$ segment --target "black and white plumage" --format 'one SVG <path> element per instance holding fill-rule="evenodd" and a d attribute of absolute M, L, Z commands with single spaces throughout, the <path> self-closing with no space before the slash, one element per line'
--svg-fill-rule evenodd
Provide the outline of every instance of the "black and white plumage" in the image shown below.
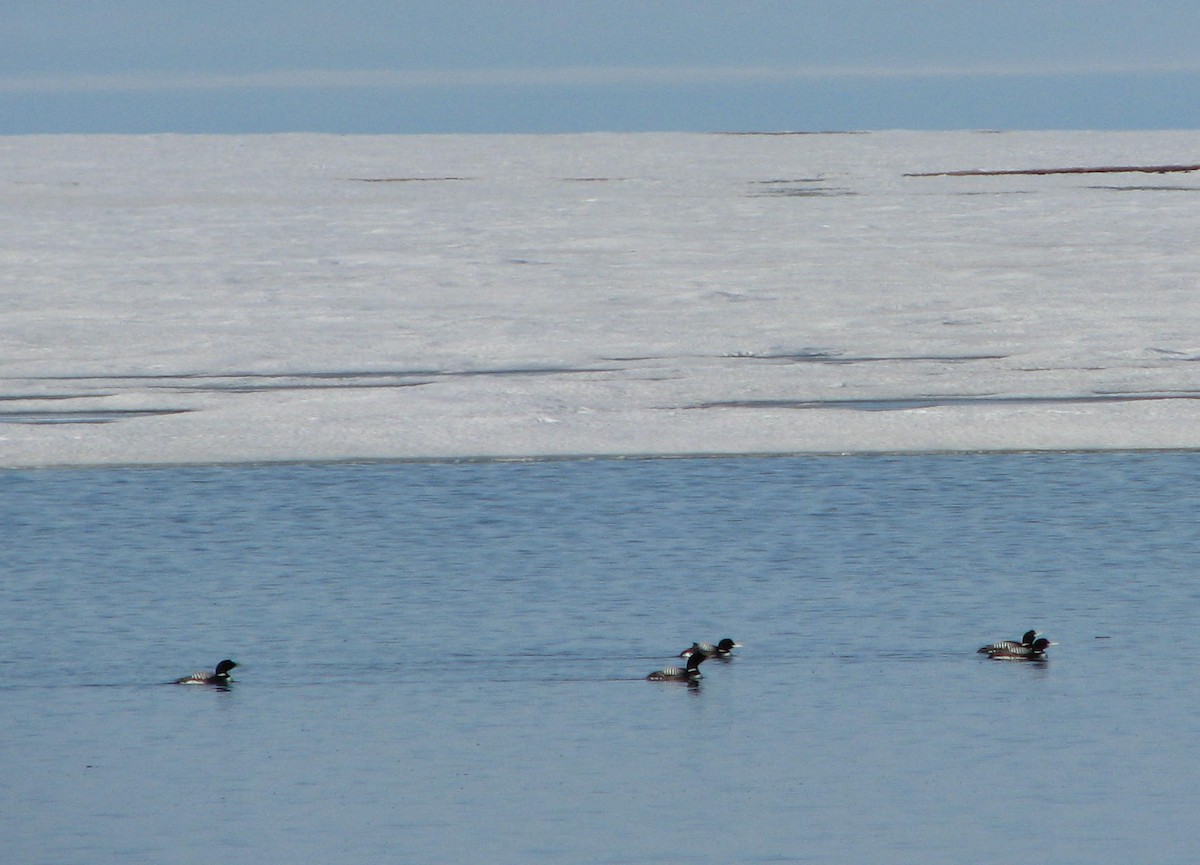
<path fill-rule="evenodd" d="M 652 681 L 696 682 L 703 677 L 698 668 L 709 656 L 698 649 L 699 644 L 694 644 L 693 649 L 696 649 L 687 658 L 686 668 L 670 667 L 649 674 L 645 679 Z"/>
<path fill-rule="evenodd" d="M 178 679 L 173 683 L 190 685 L 194 684 L 207 685 L 225 685 L 232 681 L 230 677 L 230 671 L 238 665 L 229 658 L 218 662 L 213 672 L 199 671 Z"/>
<path fill-rule="evenodd" d="M 1055 643 L 1045 638 L 1037 638 L 1029 646 L 1017 645 L 998 649 L 988 653 L 988 657 L 993 660 L 1016 661 L 1043 661 L 1047 660 L 1046 650 Z"/>
<path fill-rule="evenodd" d="M 1031 648 L 1039 634 L 1036 630 L 1031 629 L 1025 633 L 1019 641 L 1011 640 L 1001 640 L 977 649 L 977 653 L 991 655 L 997 652 Z"/>
<path fill-rule="evenodd" d="M 732 649 L 742 647 L 730 638 L 724 638 L 714 645 L 706 642 L 698 642 L 679 653 L 679 657 L 688 658 L 698 651 L 708 657 L 727 658 L 732 656 Z"/>

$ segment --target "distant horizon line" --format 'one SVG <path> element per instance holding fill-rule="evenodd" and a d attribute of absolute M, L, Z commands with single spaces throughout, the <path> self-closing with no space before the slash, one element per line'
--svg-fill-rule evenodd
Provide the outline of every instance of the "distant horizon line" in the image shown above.
<path fill-rule="evenodd" d="M 1121 64 L 939 65 L 919 67 L 853 66 L 765 66 L 661 67 L 578 66 L 562 67 L 396 70 L 382 69 L 304 69 L 233 73 L 198 72 L 78 73 L 58 75 L 0 75 L 0 95 L 68 94 L 73 93 L 321 89 L 377 89 L 410 90 L 460 88 L 533 87 L 680 86 L 830 80 L 894 80 L 932 78 L 1007 78 L 1195 74 L 1200 73 L 1200 62 L 1155 64 Z"/>

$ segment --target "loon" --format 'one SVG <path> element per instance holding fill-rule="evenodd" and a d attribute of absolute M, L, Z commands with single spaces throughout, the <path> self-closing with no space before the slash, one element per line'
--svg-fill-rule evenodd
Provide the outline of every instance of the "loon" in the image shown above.
<path fill-rule="evenodd" d="M 988 653 L 988 658 L 996 660 L 1019 661 L 1043 661 L 1047 659 L 1046 648 L 1057 644 L 1045 638 L 1037 638 L 1030 646 L 1017 645 L 997 649 Z"/>
<path fill-rule="evenodd" d="M 687 660 L 686 668 L 670 667 L 651 673 L 645 678 L 650 681 L 673 681 L 694 683 L 703 677 L 698 668 L 701 663 L 708 659 L 709 655 L 699 650 L 699 644 L 694 644 Z"/>
<path fill-rule="evenodd" d="M 977 653 L 991 655 L 997 652 L 1031 647 L 1036 639 L 1039 635 L 1036 630 L 1031 629 L 1025 633 L 1019 641 L 1009 640 L 1002 640 L 982 647 L 977 650 Z"/>
<path fill-rule="evenodd" d="M 202 684 L 223 685 L 231 682 L 230 671 L 238 665 L 232 660 L 226 659 L 219 662 L 212 673 L 201 671 L 175 680 L 174 684 Z"/>
<path fill-rule="evenodd" d="M 708 657 L 728 658 L 732 656 L 732 649 L 742 647 L 730 638 L 724 638 L 715 645 L 704 642 L 696 643 L 679 653 L 679 657 L 688 658 L 698 651 Z"/>

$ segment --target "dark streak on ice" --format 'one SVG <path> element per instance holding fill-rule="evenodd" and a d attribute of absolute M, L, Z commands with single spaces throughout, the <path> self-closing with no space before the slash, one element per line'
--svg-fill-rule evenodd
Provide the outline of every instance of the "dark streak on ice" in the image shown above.
<path fill-rule="evenodd" d="M 716 409 L 725 408 L 748 409 L 786 409 L 803 410 L 836 409 L 863 411 L 896 411 L 940 407 L 957 407 L 973 405 L 1038 405 L 1103 404 L 1172 400 L 1200 400 L 1200 393 L 1185 392 L 1162 394 L 1116 394 L 1060 396 L 1005 396 L 983 395 L 827 400 L 770 399 L 716 401 L 682 406 L 686 409 Z"/>
<path fill-rule="evenodd" d="M 47 376 L 28 380 L 66 382 L 102 382 L 107 388 L 118 388 L 124 383 L 145 383 L 148 387 L 175 392 L 237 394 L 291 390 L 393 388 L 415 387 L 430 384 L 437 378 L 539 376 L 616 372 L 612 367 L 529 367 L 450 371 L 430 369 L 382 371 L 328 371 L 289 373 L 223 373 L 98 375 Z M 50 410 L 36 409 L 0 411 L 0 423 L 44 424 L 59 423 L 107 423 L 124 419 L 185 413 L 195 409 L 182 408 L 152 409 L 133 410 L 85 409 Z M 35 403 L 71 399 L 98 399 L 113 396 L 111 392 L 85 393 L 58 395 L 0 395 L 0 401 Z"/>
<path fill-rule="evenodd" d="M 59 411 L 0 411 L 0 423 L 27 424 L 102 424 L 132 418 L 151 417 L 187 413 L 192 409 L 146 409 L 134 410 L 108 409 L 90 410 L 80 409 Z"/>
<path fill-rule="evenodd" d="M 853 196 L 859 194 L 851 190 L 838 187 L 775 187 L 752 193 L 753 197 L 838 197 Z"/>
<path fill-rule="evenodd" d="M 196 381 L 229 382 L 248 381 L 278 382 L 281 388 L 311 386 L 313 382 L 336 382 L 333 387 L 356 386 L 407 386 L 413 383 L 402 379 L 419 378 L 577 374 L 615 371 L 607 367 L 546 367 L 509 367 L 460 370 L 416 369 L 386 370 L 346 370 L 268 373 L 237 372 L 225 373 L 140 373 L 105 375 L 77 375 L 47 376 L 29 380 L 47 381 L 114 382 L 130 381 L 169 382 L 189 382 Z M 229 385 L 213 384 L 210 389 L 224 389 Z"/>
<path fill-rule="evenodd" d="M 470 180 L 473 178 L 453 176 L 431 177 L 413 177 L 400 176 L 396 177 L 353 177 L 348 179 L 355 182 L 376 183 L 406 183 L 464 181 Z"/>
<path fill-rule="evenodd" d="M 799 363 L 851 364 L 893 362 L 932 362 L 955 363 L 1004 359 L 1008 355 L 926 355 L 904 356 L 846 356 L 833 352 L 811 351 L 802 351 L 792 353 L 756 354 L 734 355 L 730 356 L 738 359 L 776 361 Z"/>

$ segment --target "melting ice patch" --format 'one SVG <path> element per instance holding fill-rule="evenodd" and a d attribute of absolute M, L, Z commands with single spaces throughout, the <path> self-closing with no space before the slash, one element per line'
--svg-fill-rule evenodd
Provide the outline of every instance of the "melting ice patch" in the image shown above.
<path fill-rule="evenodd" d="M 557 136 L 60 136 L 0 139 L 0 212 L 7 242 L 0 253 L 0 466 L 309 459 L 396 459 L 732 453 L 1196 447 L 1200 442 L 1200 313 L 1193 299 L 1200 263 L 1195 176 L 1179 172 L 1166 186 L 1119 174 L 1007 175 L 908 176 L 973 169 L 1186 163 L 1196 153 L 1200 133 L 894 133 L 847 136 L 601 135 Z"/>

